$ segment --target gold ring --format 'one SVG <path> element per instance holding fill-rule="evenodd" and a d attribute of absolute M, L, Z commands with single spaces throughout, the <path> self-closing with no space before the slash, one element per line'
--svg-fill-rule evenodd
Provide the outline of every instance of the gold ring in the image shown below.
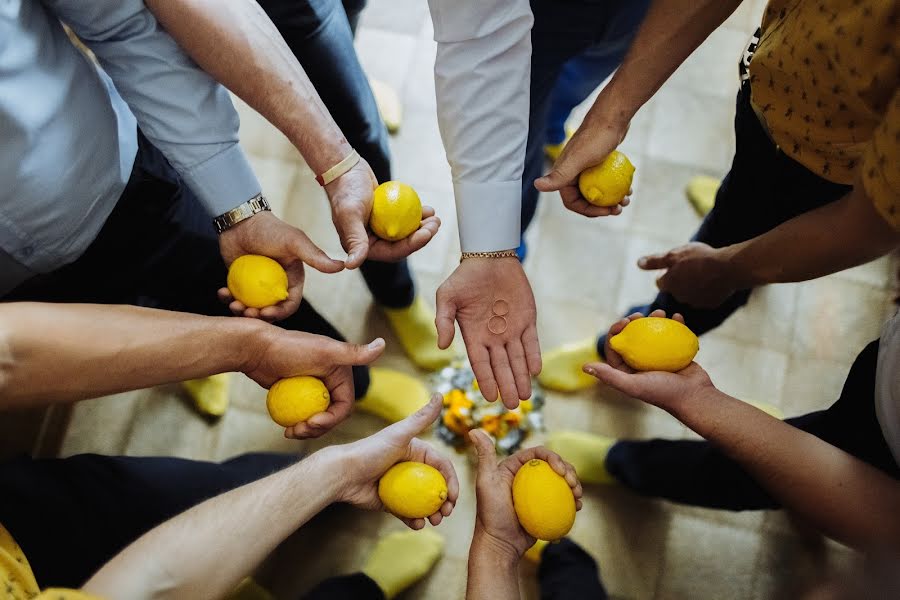
<path fill-rule="evenodd" d="M 508 324 L 504 316 L 496 315 L 489 320 L 488 324 L 488 328 L 490 332 L 498 335 L 504 333 L 507 329 Z"/>
<path fill-rule="evenodd" d="M 504 316 L 509 313 L 509 307 L 508 303 L 504 300 L 496 300 L 493 305 L 492 310 L 493 314 L 499 316 Z"/>

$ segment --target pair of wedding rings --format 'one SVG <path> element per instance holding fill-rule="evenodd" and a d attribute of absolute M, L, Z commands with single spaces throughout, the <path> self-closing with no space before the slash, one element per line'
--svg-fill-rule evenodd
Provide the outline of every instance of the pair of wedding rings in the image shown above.
<path fill-rule="evenodd" d="M 507 302 L 503 300 L 497 300 L 493 303 L 492 310 L 493 315 L 488 322 L 488 328 L 490 332 L 499 335 L 504 333 L 507 329 L 508 325 L 506 317 L 509 311 L 509 306 Z"/>

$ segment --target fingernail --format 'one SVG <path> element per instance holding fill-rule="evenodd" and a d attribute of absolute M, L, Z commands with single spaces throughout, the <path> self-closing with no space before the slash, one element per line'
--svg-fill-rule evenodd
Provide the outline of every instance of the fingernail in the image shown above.
<path fill-rule="evenodd" d="M 592 367 L 588 366 L 584 366 L 583 369 L 584 372 L 590 375 L 595 375 L 595 369 Z"/>
<path fill-rule="evenodd" d="M 354 259 L 354 255 L 355 254 L 351 253 L 347 255 L 346 263 L 347 262 L 352 262 Z"/>
<path fill-rule="evenodd" d="M 641 267 L 645 266 L 647 261 L 645 257 L 641 257 L 643 258 L 639 258 L 638 262 L 638 266 Z"/>
<path fill-rule="evenodd" d="M 368 344 L 368 348 L 371 349 L 375 349 L 379 347 L 383 344 L 384 344 L 384 339 L 379 337 L 374 340 Z"/>

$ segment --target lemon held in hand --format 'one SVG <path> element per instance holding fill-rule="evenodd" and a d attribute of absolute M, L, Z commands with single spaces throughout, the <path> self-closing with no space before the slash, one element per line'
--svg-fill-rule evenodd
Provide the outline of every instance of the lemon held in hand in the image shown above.
<path fill-rule="evenodd" d="M 306 376 L 298 376 L 279 380 L 269 390 L 266 403 L 269 414 L 276 423 L 284 427 L 291 427 L 299 423 L 306 421 L 312 416 L 326 410 L 330 402 L 330 393 L 322 381 L 314 377 Z"/>
<path fill-rule="evenodd" d="M 580 174 L 578 181 L 579 189 L 584 198 L 593 205 L 604 207 L 610 207 L 619 204 L 628 194 L 631 188 L 635 168 L 626 155 L 618 151 L 613 151 L 598 165 L 588 168 Z"/>
<path fill-rule="evenodd" d="M 397 241 L 406 238 L 419 228 L 422 217 L 422 206 L 418 195 L 412 187 L 406 184 L 395 181 L 388 181 L 378 186 L 373 193 L 373 205 L 369 223 L 370 228 L 379 238 L 390 241 Z"/>
<path fill-rule="evenodd" d="M 547 461 L 539 459 L 532 459 L 520 468 L 513 481 L 512 493 L 515 512 L 522 527 L 532 536 L 540 540 L 555 541 L 565 536 L 573 526 L 576 513 L 576 504 L 574 494 L 565 479 L 554 471 Z"/>
<path fill-rule="evenodd" d="M 609 339 L 610 347 L 622 357 L 626 364 L 638 371 L 660 371 L 677 372 L 690 365 L 699 349 L 699 339 L 686 325 L 672 319 L 660 317 L 644 317 L 632 321 L 618 334 Z"/>
<path fill-rule="evenodd" d="M 227 277 L 227 287 L 236 300 L 248 307 L 257 308 L 262 308 L 274 305 L 288 298 L 288 278 L 286 272 L 279 263 L 268 257 L 257 255 L 244 255 L 237 258 L 230 266 Z"/>
<path fill-rule="evenodd" d="M 442 474 L 432 466 L 418 462 L 407 461 L 396 464 L 383 475 L 378 486 L 378 494 L 388 511 L 399 517 L 414 519 L 427 517 L 437 512 L 446 500 L 448 496 L 447 482 Z"/>

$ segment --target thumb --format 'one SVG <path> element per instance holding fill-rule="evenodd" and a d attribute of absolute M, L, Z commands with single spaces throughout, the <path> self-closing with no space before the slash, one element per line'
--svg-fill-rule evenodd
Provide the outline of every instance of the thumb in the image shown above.
<path fill-rule="evenodd" d="M 294 228 L 293 234 L 289 240 L 287 250 L 302 261 L 319 271 L 325 273 L 335 273 L 341 271 L 344 267 L 344 263 L 331 258 L 322 250 L 301 230 Z"/>
<path fill-rule="evenodd" d="M 341 228 L 341 239 L 342 245 L 348 254 L 345 263 L 346 268 L 351 269 L 359 268 L 367 257 L 369 249 L 369 235 L 362 221 L 356 218 L 348 218 Z"/>
<path fill-rule="evenodd" d="M 674 264 L 675 260 L 673 253 L 670 251 L 665 253 L 644 256 L 640 258 L 637 263 L 638 267 L 643 270 L 656 270 L 669 268 Z"/>
<path fill-rule="evenodd" d="M 436 298 L 436 313 L 435 324 L 438 335 L 438 347 L 443 350 L 449 347 L 453 340 L 455 333 L 455 326 L 456 306 L 454 300 L 447 298 L 439 288 Z"/>
<path fill-rule="evenodd" d="M 479 474 L 485 470 L 493 470 L 497 464 L 495 447 L 487 433 L 480 429 L 474 429 L 469 432 L 469 437 L 476 451 Z"/>
<path fill-rule="evenodd" d="M 535 180 L 534 184 L 537 189 L 542 192 L 550 192 L 557 191 L 566 186 L 574 183 L 578 175 L 569 175 L 560 168 L 555 166 L 554 169 L 547 174 Z"/>
<path fill-rule="evenodd" d="M 328 357 L 333 364 L 345 366 L 366 365 L 375 361 L 383 352 L 385 348 L 385 341 L 381 338 L 377 338 L 366 345 L 343 342 L 332 339 L 327 352 Z"/>
<path fill-rule="evenodd" d="M 604 363 L 593 363 L 586 367 L 585 371 L 607 385 L 629 396 L 639 398 L 639 391 L 640 387 L 635 380 L 638 375 L 626 373 L 610 366 Z"/>
<path fill-rule="evenodd" d="M 388 436 L 399 440 L 401 444 L 408 444 L 412 439 L 425 430 L 438 418 L 443 404 L 443 399 L 440 394 L 434 393 L 431 397 L 428 403 L 426 404 L 416 412 L 404 419 L 390 426 L 383 430 Z"/>

